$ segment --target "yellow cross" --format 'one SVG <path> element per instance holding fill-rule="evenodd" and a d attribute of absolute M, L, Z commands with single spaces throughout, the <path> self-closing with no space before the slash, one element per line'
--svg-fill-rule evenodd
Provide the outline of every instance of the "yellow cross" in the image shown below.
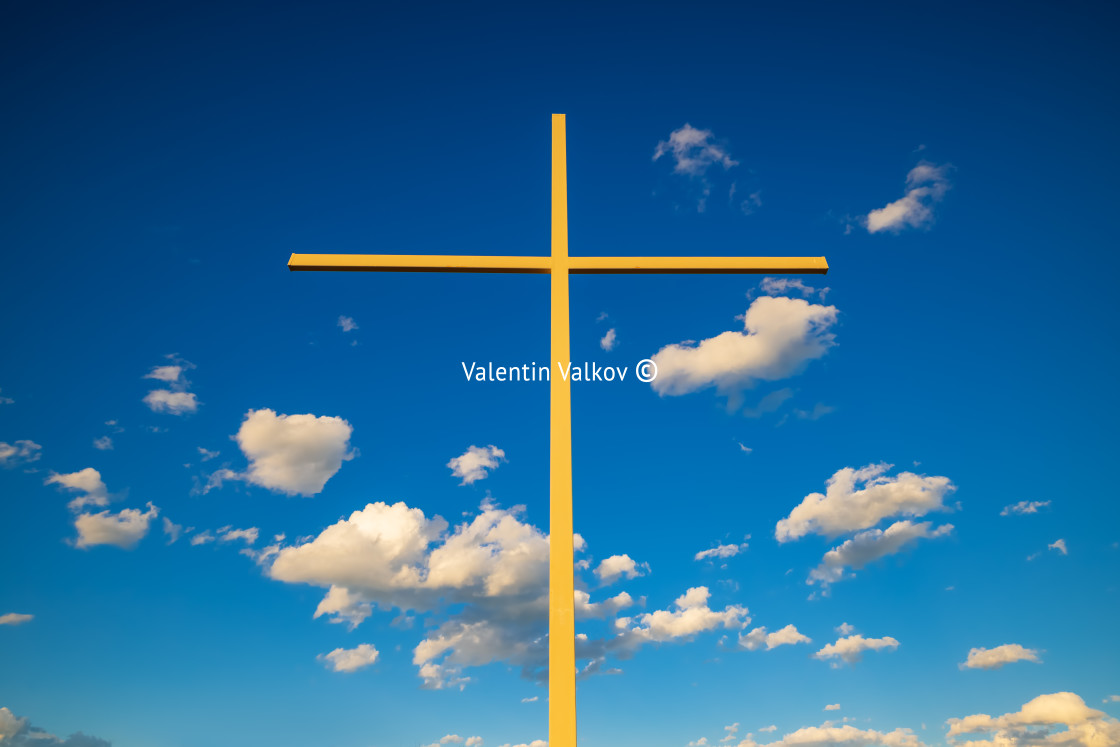
<path fill-rule="evenodd" d="M 829 268 L 824 257 L 571 257 L 568 251 L 565 114 L 552 115 L 552 201 L 551 256 L 461 256 L 292 254 L 288 264 L 290 270 L 399 271 L 547 273 L 551 275 L 551 359 L 564 365 L 570 362 L 569 319 L 569 275 L 599 273 L 762 273 L 785 274 L 802 273 L 825 274 Z M 574 582 L 570 384 L 566 377 L 550 376 L 550 569 L 549 624 L 549 747 L 576 747 L 576 671 L 574 641 Z"/>

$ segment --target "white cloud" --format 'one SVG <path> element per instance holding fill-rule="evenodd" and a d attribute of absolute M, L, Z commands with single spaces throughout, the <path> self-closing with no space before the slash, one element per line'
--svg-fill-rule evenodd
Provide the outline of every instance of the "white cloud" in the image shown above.
<path fill-rule="evenodd" d="M 293 495 L 312 496 L 322 491 L 327 481 L 341 468 L 342 462 L 352 459 L 356 455 L 348 450 L 352 427 L 343 418 L 308 414 L 279 415 L 271 409 L 249 410 L 234 438 L 249 462 L 248 470 L 242 475 L 225 469 L 214 474 L 221 479 L 242 479 L 273 491 Z M 214 486 L 214 475 L 208 488 Z"/>
<path fill-rule="evenodd" d="M 1097 710 L 1089 708 L 1081 697 L 1070 691 L 1039 695 L 1021 707 L 1020 711 L 993 717 L 984 713 L 948 719 L 948 744 L 963 747 L 1025 747 L 1048 746 L 1115 747 L 1120 744 L 1120 722 Z M 991 738 L 958 742 L 953 738 L 973 734 L 991 734 Z"/>
<path fill-rule="evenodd" d="M 906 228 L 926 228 L 933 222 L 933 205 L 940 201 L 948 190 L 950 185 L 947 177 L 948 166 L 937 166 L 923 160 L 908 173 L 906 181 L 907 193 L 901 198 L 881 208 L 870 211 L 866 217 L 866 227 L 869 233 L 888 231 L 896 233 Z"/>
<path fill-rule="evenodd" d="M 733 741 L 740 727 L 739 721 L 724 727 L 726 734 L 720 741 L 722 743 Z"/>
<path fill-rule="evenodd" d="M 1026 648 L 1018 644 L 1005 644 L 990 649 L 980 648 L 971 648 L 967 656 L 967 660 L 958 666 L 962 669 L 966 668 L 975 669 L 998 669 L 1007 664 L 1022 661 L 1041 663 L 1037 650 Z"/>
<path fill-rule="evenodd" d="M 4 396 L 0 396 L 0 404 L 12 404 L 15 402 L 12 398 Z"/>
<path fill-rule="evenodd" d="M 338 321 L 338 326 L 345 332 L 349 332 L 359 328 L 353 318 L 345 316 L 339 316 Z"/>
<path fill-rule="evenodd" d="M 743 317 L 744 331 L 728 331 L 695 344 L 683 343 L 665 346 L 651 357 L 658 366 L 658 375 L 650 385 L 661 395 L 681 395 L 712 386 L 723 396 L 737 395 L 757 381 L 775 381 L 799 373 L 810 361 L 823 357 L 835 343 L 831 329 L 837 319 L 837 307 L 811 304 L 803 299 L 778 296 L 765 296 L 754 300 Z"/>
<path fill-rule="evenodd" d="M 206 449 L 202 447 L 198 447 L 197 449 L 202 461 L 205 462 L 215 458 L 220 455 L 220 451 L 211 451 Z"/>
<path fill-rule="evenodd" d="M 765 733 L 774 733 L 777 729 L 776 725 L 771 725 L 760 728 L 759 731 Z"/>
<path fill-rule="evenodd" d="M 539 696 L 534 696 L 530 697 L 521 698 L 521 702 L 524 703 L 536 702 L 539 700 Z"/>
<path fill-rule="evenodd" d="M 740 645 L 750 650 L 758 650 L 764 646 L 768 650 L 784 645 L 793 645 L 801 643 L 810 643 L 811 639 L 800 633 L 794 625 L 790 624 L 772 633 L 767 633 L 765 627 L 755 628 L 745 635 L 740 633 L 738 640 Z"/>
<path fill-rule="evenodd" d="M 1102 700 L 1102 703 L 1116 702 L 1120 702 L 1120 695 L 1110 695 Z"/>
<path fill-rule="evenodd" d="M 65 739 L 58 737 L 30 724 L 28 718 L 17 718 L 7 707 L 0 707 L 0 744 L 13 747 L 111 747 L 110 742 L 78 732 Z"/>
<path fill-rule="evenodd" d="M 1054 542 L 1047 545 L 1048 549 L 1056 550 L 1063 555 L 1068 555 L 1068 550 L 1064 539 L 1059 539 Z"/>
<path fill-rule="evenodd" d="M 496 469 L 501 461 L 505 461 L 505 451 L 494 446 L 480 447 L 472 445 L 463 454 L 450 460 L 446 466 L 451 469 L 454 477 L 461 478 L 461 485 L 468 485 L 488 477 L 488 470 Z"/>
<path fill-rule="evenodd" d="M 95 469 L 88 467 L 76 472 L 64 474 L 53 473 L 44 481 L 46 485 L 57 484 L 68 490 L 81 493 L 67 504 L 70 509 L 76 511 L 88 505 L 99 506 L 107 506 L 110 500 L 106 485 L 102 480 L 99 472 Z"/>
<path fill-rule="evenodd" d="M 705 747 L 709 744 L 707 737 L 702 737 L 698 739 L 691 741 L 687 743 L 687 747 Z"/>
<path fill-rule="evenodd" d="M 152 390 L 142 400 L 154 412 L 164 412 L 176 415 L 196 412 L 199 404 L 195 394 L 191 392 L 164 390 Z"/>
<path fill-rule="evenodd" d="M 1040 508 L 1051 506 L 1051 501 L 1028 501 L 1024 500 L 1017 503 L 1005 506 L 1000 513 L 1001 516 L 1008 516 L 1014 514 L 1022 515 L 1037 513 Z"/>
<path fill-rule="evenodd" d="M 114 515 L 107 510 L 92 514 L 80 514 L 74 521 L 79 535 L 74 546 L 81 548 L 86 548 L 98 545 L 110 545 L 125 549 L 132 549 L 148 533 L 150 521 L 158 515 L 158 509 L 149 501 L 146 512 L 142 512 L 138 509 L 124 509 Z"/>
<path fill-rule="evenodd" d="M 548 747 L 548 742 L 544 740 L 534 740 L 528 743 L 510 744 L 508 743 L 500 746 L 503 747 Z"/>
<path fill-rule="evenodd" d="M 195 546 L 211 543 L 215 541 L 215 538 L 209 530 L 205 530 L 196 534 L 190 539 L 190 545 Z"/>
<path fill-rule="evenodd" d="M 466 739 L 464 743 L 466 747 L 480 747 L 483 743 L 483 739 L 479 736 L 471 736 Z"/>
<path fill-rule="evenodd" d="M 701 586 L 689 589 L 674 602 L 675 610 L 658 610 L 635 617 L 636 626 L 629 629 L 628 634 L 637 640 L 655 642 L 661 642 L 677 638 L 688 637 L 720 627 L 739 629 L 749 623 L 748 610 L 743 606 L 731 605 L 720 611 L 709 609 L 708 602 L 710 594 L 708 587 Z M 626 627 L 631 620 L 627 618 L 620 618 L 616 623 L 616 627 Z"/>
<path fill-rule="evenodd" d="M 842 623 L 834 629 L 842 636 L 846 636 L 851 634 L 855 632 L 855 627 L 845 622 Z"/>
<path fill-rule="evenodd" d="M 812 533 L 832 537 L 852 531 L 866 529 L 891 516 L 922 516 L 932 511 L 947 510 L 943 500 L 956 489 L 948 478 L 923 476 L 903 471 L 893 478 L 884 474 L 893 465 L 880 464 L 866 466 L 859 469 L 843 468 L 827 480 L 826 494 L 814 493 L 807 496 L 788 516 L 777 523 L 775 534 L 779 542 L 795 540 Z"/>
<path fill-rule="evenodd" d="M 709 168 L 714 165 L 722 166 L 725 170 L 737 165 L 737 161 L 732 160 L 725 148 L 715 142 L 711 131 L 695 128 L 688 123 L 670 133 L 669 141 L 660 141 L 654 151 L 653 160 L 656 161 L 668 153 L 674 161 L 674 171 L 679 174 L 695 177 L 703 177 Z"/>
<path fill-rule="evenodd" d="M 31 621 L 35 616 L 31 614 L 13 613 L 7 613 L 0 616 L 0 625 L 5 625 L 14 626 L 23 624 Z"/>
<path fill-rule="evenodd" d="M 30 440 L 17 440 L 13 445 L 6 442 L 0 442 L 0 467 L 7 468 L 13 468 L 38 461 L 41 457 L 42 446 Z"/>
<path fill-rule="evenodd" d="M 234 529 L 227 527 L 219 530 L 219 535 L 218 539 L 223 542 L 228 542 L 238 540 L 243 540 L 248 545 L 252 545 L 257 541 L 259 534 L 259 530 L 255 527 L 251 527 L 247 529 Z"/>
<path fill-rule="evenodd" d="M 178 382 L 183 371 L 183 366 L 177 365 L 154 366 L 143 378 L 148 379 L 152 379 L 170 383 L 174 383 Z"/>
<path fill-rule="evenodd" d="M 111 450 L 114 448 L 112 440 L 110 436 L 102 436 L 104 437 L 95 438 L 92 443 L 95 449 L 102 450 Z"/>
<path fill-rule="evenodd" d="M 589 593 L 577 588 L 574 592 L 575 614 L 577 618 L 609 617 L 615 615 L 621 610 L 633 605 L 634 601 L 630 594 L 624 591 L 615 596 L 598 603 L 591 602 Z"/>
<path fill-rule="evenodd" d="M 615 328 L 610 328 L 600 340 L 600 347 L 605 351 L 612 351 L 617 343 L 617 336 Z"/>
<path fill-rule="evenodd" d="M 735 556 L 748 548 L 748 543 L 737 544 L 720 544 L 715 547 L 695 553 L 694 560 L 698 561 L 707 559 L 718 558 L 723 559 Z"/>
<path fill-rule="evenodd" d="M 899 642 L 892 637 L 888 636 L 880 638 L 865 638 L 861 635 L 856 634 L 838 639 L 835 643 L 828 644 L 816 653 L 814 657 L 821 660 L 834 659 L 841 659 L 850 665 L 854 664 L 861 659 L 863 652 L 870 650 L 893 650 L 899 646 Z"/>
<path fill-rule="evenodd" d="M 827 287 L 819 289 L 809 285 L 800 279 L 764 277 L 760 283 L 760 290 L 768 296 L 776 296 L 791 293 L 797 293 L 806 299 L 816 294 L 822 302 L 831 289 Z"/>
<path fill-rule="evenodd" d="M 372 644 L 361 644 L 351 649 L 337 648 L 326 654 L 319 655 L 319 659 L 326 662 L 328 667 L 337 672 L 352 672 L 371 665 L 375 663 L 379 655 L 378 651 Z"/>
<path fill-rule="evenodd" d="M 648 564 L 638 564 L 627 554 L 613 555 L 605 559 L 595 568 L 594 572 L 602 584 L 609 584 L 621 578 L 632 579 L 642 575 L 644 570 L 648 570 Z"/>
<path fill-rule="evenodd" d="M 824 711 L 836 711 L 841 709 L 840 704 L 829 704 L 824 707 Z"/>
<path fill-rule="evenodd" d="M 843 745 L 853 747 L 926 747 L 913 733 L 910 729 L 898 729 L 888 732 L 882 732 L 874 730 L 862 730 L 847 724 L 838 727 L 827 721 L 824 725 L 817 727 L 804 727 L 786 735 L 781 739 L 761 746 L 750 739 L 742 741 L 738 747 L 829 747 L 833 745 Z"/>
<path fill-rule="evenodd" d="M 859 569 L 873 561 L 898 552 L 908 545 L 920 539 L 938 538 L 948 535 L 954 528 L 952 524 L 945 524 L 931 530 L 931 522 L 912 523 L 906 519 L 890 524 L 885 530 L 871 529 L 860 532 L 840 545 L 826 552 L 820 565 L 811 571 L 807 581 L 810 584 L 818 583 L 827 586 L 843 579 L 847 568 Z"/>
<path fill-rule="evenodd" d="M 163 517 L 163 529 L 165 534 L 168 538 L 167 543 L 168 545 L 173 544 L 179 539 L 182 529 L 182 525 L 176 524 L 166 517 Z"/>

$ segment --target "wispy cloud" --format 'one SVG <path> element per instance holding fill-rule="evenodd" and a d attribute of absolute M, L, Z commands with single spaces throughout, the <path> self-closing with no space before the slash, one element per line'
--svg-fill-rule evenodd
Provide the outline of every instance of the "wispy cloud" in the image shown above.
<path fill-rule="evenodd" d="M 906 228 L 926 228 L 933 223 L 933 206 L 942 200 L 950 186 L 947 174 L 950 167 L 946 165 L 939 166 L 923 160 L 909 172 L 906 179 L 907 194 L 884 207 L 870 211 L 865 218 L 865 226 L 869 233 L 888 232 L 897 233 Z"/>

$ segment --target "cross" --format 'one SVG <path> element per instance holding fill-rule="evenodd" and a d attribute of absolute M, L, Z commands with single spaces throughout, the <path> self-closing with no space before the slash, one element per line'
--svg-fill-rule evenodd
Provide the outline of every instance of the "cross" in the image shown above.
<path fill-rule="evenodd" d="M 551 256 L 479 256 L 292 254 L 287 267 L 293 271 L 482 272 L 521 273 L 546 273 L 551 275 L 551 359 L 559 364 L 570 363 L 569 298 L 569 274 L 762 273 L 785 274 L 827 274 L 828 266 L 824 257 L 586 257 L 568 256 L 566 136 L 565 114 L 552 114 Z M 571 401 L 570 381 L 564 376 L 550 376 L 550 488 L 549 635 L 549 747 L 576 747 L 576 679 L 574 617 L 574 560 L 572 508 Z"/>

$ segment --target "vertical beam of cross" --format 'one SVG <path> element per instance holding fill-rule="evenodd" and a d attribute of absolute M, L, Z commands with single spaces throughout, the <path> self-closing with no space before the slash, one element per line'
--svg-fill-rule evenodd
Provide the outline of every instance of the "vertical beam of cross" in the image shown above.
<path fill-rule="evenodd" d="M 552 115 L 552 177 L 551 256 L 291 254 L 288 265 L 291 271 L 357 271 L 551 273 L 551 362 L 570 365 L 569 274 L 758 273 L 789 274 L 826 274 L 829 268 L 825 257 L 568 257 L 568 243 L 565 114 Z M 554 371 L 550 377 L 550 524 L 549 617 L 549 747 L 576 747 L 576 679 L 574 619 L 574 577 L 571 390 L 567 379 Z"/>
<path fill-rule="evenodd" d="M 549 603 L 549 745 L 555 747 L 576 747 L 574 595 L 574 562 L 572 480 L 571 395 L 570 382 L 566 376 L 550 375 L 550 580 Z M 555 113 L 552 118 L 551 297 L 551 361 L 570 362 L 569 294 L 565 115 Z"/>

